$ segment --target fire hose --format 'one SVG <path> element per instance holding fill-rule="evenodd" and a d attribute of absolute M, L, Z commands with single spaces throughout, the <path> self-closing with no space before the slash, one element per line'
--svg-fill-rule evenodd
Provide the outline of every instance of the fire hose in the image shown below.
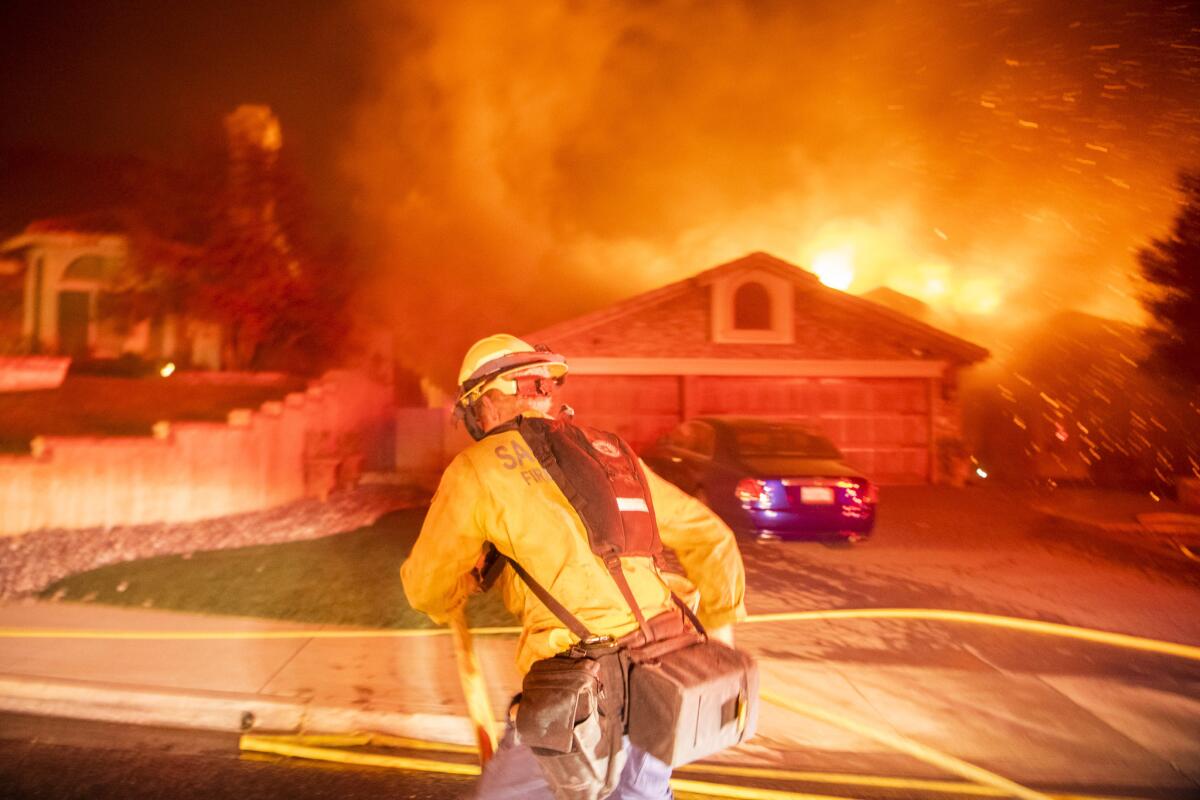
<path fill-rule="evenodd" d="M 478 744 L 474 747 L 373 734 L 267 736 L 251 734 L 243 735 L 239 744 L 244 751 L 465 776 L 478 775 L 481 767 L 471 763 L 353 751 L 341 748 L 368 745 L 461 754 L 472 753 L 486 761 L 495 748 L 494 718 L 489 707 L 479 663 L 471 643 L 471 635 L 494 635 L 519 633 L 519 627 L 467 628 L 465 617 L 459 615 L 448 629 L 333 631 L 119 631 L 39 629 L 0 629 L 0 638 L 117 639 L 133 640 L 164 639 L 180 640 L 322 638 L 410 638 L 452 635 L 462 683 Z M 986 796 L 1007 796 L 1036 800 L 1052 797 L 906 738 L 853 721 L 765 689 L 761 699 L 777 706 L 869 738 L 964 778 L 967 782 L 935 781 L 869 776 L 854 776 L 727 765 L 695 764 L 680 769 L 685 772 L 719 774 L 728 777 L 750 777 Z M 990 626 L 1054 636 L 1200 661 L 1200 647 L 1069 625 L 980 613 L 935 609 L 849 609 L 752 615 L 744 623 L 842 619 L 918 619 Z M 671 785 L 679 792 L 708 796 L 760 800 L 804 800 L 829 796 L 674 778 Z M 1059 798 L 1083 798 L 1083 795 L 1052 795 Z"/>

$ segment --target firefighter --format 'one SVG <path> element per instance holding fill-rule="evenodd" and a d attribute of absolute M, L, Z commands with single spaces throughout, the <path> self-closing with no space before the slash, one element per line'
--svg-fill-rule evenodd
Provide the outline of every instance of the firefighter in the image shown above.
<path fill-rule="evenodd" d="M 457 455 L 443 475 L 414 548 L 400 571 L 410 605 L 442 623 L 478 588 L 476 567 L 491 548 L 517 566 L 538 586 L 598 639 L 625 640 L 639 630 L 639 621 L 674 610 L 674 601 L 654 558 L 629 555 L 618 560 L 621 581 L 636 600 L 638 615 L 603 561 L 592 551 L 582 518 L 516 426 L 521 419 L 539 418 L 553 421 L 559 412 L 554 407 L 554 389 L 568 372 L 565 359 L 507 334 L 482 339 L 468 350 L 459 374 L 460 393 L 455 409 L 476 442 Z M 692 584 L 699 589 L 698 615 L 710 638 L 732 645 L 732 625 L 744 617 L 744 568 L 732 531 L 706 507 L 633 459 L 642 470 L 662 544 L 673 550 Z M 476 789 L 477 797 L 527 799 L 559 797 L 670 798 L 670 767 L 628 742 L 609 767 L 617 771 L 596 795 L 557 784 L 553 771 L 518 736 L 511 721 L 494 758 L 486 766 Z M 522 623 L 516 663 L 523 676 L 535 663 L 580 646 L 580 637 L 509 567 L 498 576 L 505 604 Z"/>

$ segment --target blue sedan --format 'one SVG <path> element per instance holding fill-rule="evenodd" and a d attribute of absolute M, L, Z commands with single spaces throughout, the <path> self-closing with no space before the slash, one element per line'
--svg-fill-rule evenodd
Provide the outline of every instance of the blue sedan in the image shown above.
<path fill-rule="evenodd" d="M 876 486 L 857 470 L 845 463 L 842 453 L 829 440 L 811 432 L 800 423 L 788 420 L 749 417 L 713 416 L 687 420 L 659 440 L 643 457 L 653 470 L 709 506 L 737 532 L 763 539 L 802 538 L 854 542 L 868 537 L 874 526 L 878 495 Z"/>

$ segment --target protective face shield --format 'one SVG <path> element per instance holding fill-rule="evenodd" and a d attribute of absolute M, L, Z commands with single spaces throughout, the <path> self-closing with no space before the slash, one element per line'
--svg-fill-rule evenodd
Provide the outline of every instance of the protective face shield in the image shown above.
<path fill-rule="evenodd" d="M 505 395 L 525 397 L 549 397 L 555 385 L 561 384 L 568 370 L 565 357 L 551 352 L 544 346 L 534 347 L 516 337 L 505 334 L 497 334 L 478 341 L 468 350 L 459 372 L 460 393 L 455 403 L 455 416 L 461 419 L 473 439 L 481 440 L 485 433 L 477 412 L 476 403 L 487 391 L 496 390 Z"/>

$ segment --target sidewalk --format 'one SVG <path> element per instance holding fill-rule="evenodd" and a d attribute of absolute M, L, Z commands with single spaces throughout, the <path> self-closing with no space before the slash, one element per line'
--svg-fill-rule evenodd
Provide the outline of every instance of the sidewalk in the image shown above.
<path fill-rule="evenodd" d="M 200 641 L 0 638 L 0 710 L 131 723 L 224 730 L 339 732 L 369 730 L 442 741 L 472 743 L 448 637 L 404 638 L 314 638 L 305 632 L 338 630 L 270 621 L 60 603 L 0 604 L 0 628 L 146 631 L 299 632 L 300 638 L 237 638 Z M 958 669 L 803 660 L 760 653 L 764 686 L 886 732 L 904 735 L 1022 783 L 1047 786 L 1094 785 L 1194 789 L 1200 779 L 1200 691 L 1170 693 L 1096 677 L 1018 674 L 984 668 Z M 855 734 L 764 705 L 758 737 L 722 760 L 809 769 L 939 778 L 953 777 Z M 515 637 L 475 637 L 498 715 L 519 683 L 512 666 Z M 752 649 L 771 632 L 756 626 L 745 638 Z"/>

